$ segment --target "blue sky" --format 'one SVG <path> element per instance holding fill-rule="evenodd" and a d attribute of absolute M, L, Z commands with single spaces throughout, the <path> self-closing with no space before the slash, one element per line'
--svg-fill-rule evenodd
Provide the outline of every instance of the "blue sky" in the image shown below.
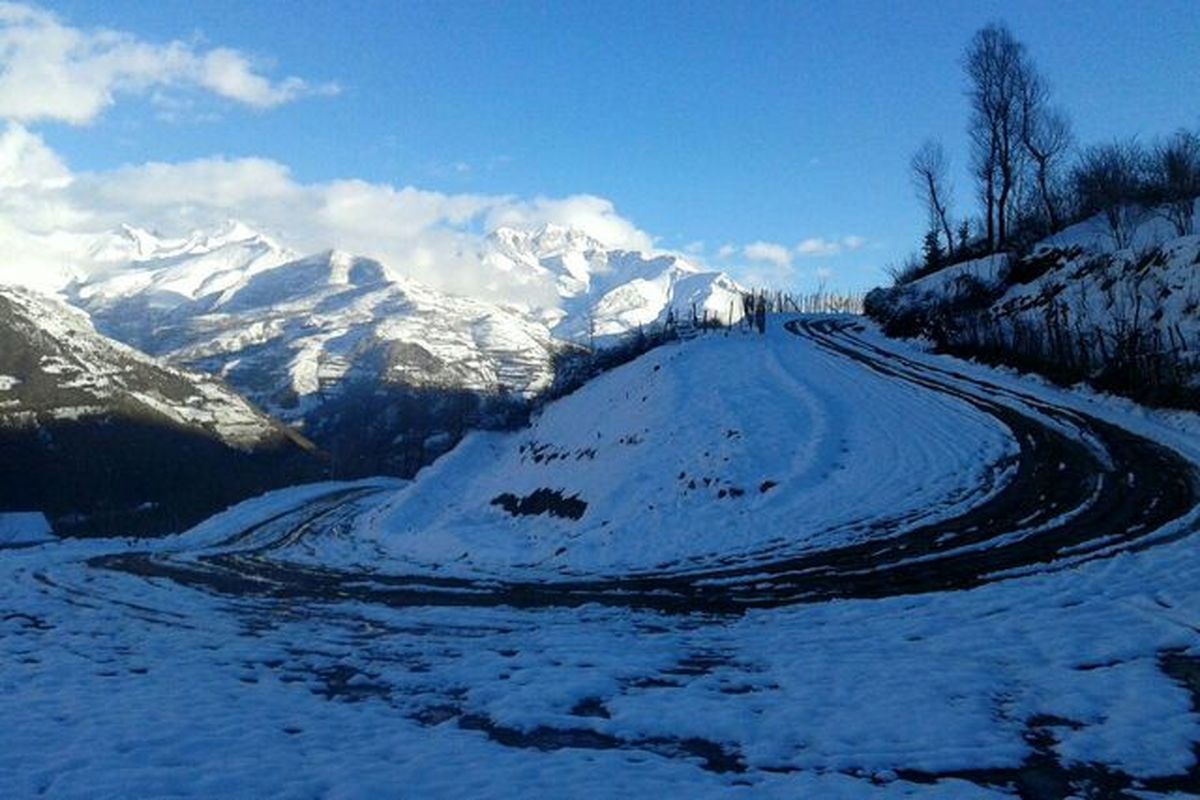
<path fill-rule="evenodd" d="M 115 29 L 152 44 L 181 40 L 196 48 L 234 48 L 274 82 L 295 75 L 317 90 L 264 108 L 206 92 L 131 90 L 85 124 L 38 119 L 25 123 L 76 171 L 100 171 L 152 161 L 178 162 L 211 157 L 264 157 L 287 167 L 302 184 L 349 178 L 443 193 L 559 197 L 583 193 L 610 199 L 619 214 L 666 248 L 694 248 L 707 263 L 809 289 L 824 275 L 833 286 L 859 288 L 885 280 L 882 269 L 915 248 L 925 218 L 912 196 L 906 169 L 911 152 L 927 135 L 941 136 L 958 167 L 964 165 L 966 105 L 958 60 L 972 32 L 990 20 L 1003 20 L 1029 48 L 1085 142 L 1200 126 L 1200 2 L 846 2 L 840 3 L 620 2 L 201 2 L 105 2 L 46 3 L 64 25 L 84 30 Z M 791 270 L 769 265 L 783 254 L 753 243 L 779 245 L 791 261 Z M 962 211 L 971 192 L 960 177 L 956 193 Z"/>

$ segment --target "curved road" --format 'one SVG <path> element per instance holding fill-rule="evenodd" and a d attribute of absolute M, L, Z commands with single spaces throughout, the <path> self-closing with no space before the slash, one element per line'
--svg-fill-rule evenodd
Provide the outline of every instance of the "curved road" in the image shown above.
<path fill-rule="evenodd" d="M 902 530 L 882 524 L 867 542 L 793 556 L 698 571 L 640 573 L 636 575 L 565 581 L 505 581 L 355 573 L 296 564 L 271 557 L 274 551 L 316 530 L 338 525 L 357 513 L 356 503 L 373 490 L 344 490 L 259 525 L 230 539 L 232 551 L 192 557 L 131 553 L 95 558 L 92 565 L 171 580 L 219 592 L 314 599 L 353 599 L 397 605 L 443 605 L 537 607 L 594 603 L 677 612 L 737 613 L 743 610 L 844 597 L 865 598 L 967 588 L 1012 575 L 1049 569 L 1165 541 L 1159 530 L 1194 509 L 1200 500 L 1200 478 L 1194 465 L 1169 448 L 1094 417 L 974 377 L 915 361 L 874 345 L 858 335 L 863 329 L 850 318 L 796 320 L 786 329 L 828 351 L 888 377 L 954 397 L 996 418 L 1010 430 L 1021 448 L 1014 475 L 1005 488 L 957 518 Z"/>

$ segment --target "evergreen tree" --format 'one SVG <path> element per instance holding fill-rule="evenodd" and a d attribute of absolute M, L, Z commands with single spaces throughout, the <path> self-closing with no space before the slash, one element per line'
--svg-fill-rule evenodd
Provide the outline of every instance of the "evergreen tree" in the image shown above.
<path fill-rule="evenodd" d="M 931 225 L 924 238 L 923 245 L 923 251 L 925 270 L 928 274 L 934 272 L 941 268 L 944 262 L 944 254 L 936 225 Z"/>

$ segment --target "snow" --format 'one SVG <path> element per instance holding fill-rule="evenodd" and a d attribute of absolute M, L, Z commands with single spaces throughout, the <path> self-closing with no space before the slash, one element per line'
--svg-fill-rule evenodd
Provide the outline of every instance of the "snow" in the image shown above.
<path fill-rule="evenodd" d="M 1071 226 L 1047 238 L 1044 242 L 1044 246 L 1063 248 L 1079 247 L 1092 252 L 1111 251 L 1115 246 L 1114 238 L 1110 227 L 1101 214 Z M 1127 209 L 1130 224 L 1129 248 L 1139 251 L 1154 247 L 1177 236 L 1174 226 L 1153 208 L 1139 210 Z M 1200 209 L 1200 201 L 1196 201 L 1196 207 Z"/>
<path fill-rule="evenodd" d="M 1006 254 L 994 254 L 956 264 L 923 277 L 909 284 L 914 292 L 926 294 L 944 293 L 953 290 L 964 278 L 977 279 L 987 286 L 998 286 L 1008 274 L 1009 258 Z"/>
<path fill-rule="evenodd" d="M 863 521 L 885 518 L 932 519 L 950 516 L 1000 488 L 1016 447 L 1005 429 L 967 404 L 900 388 L 773 326 L 765 341 L 748 334 L 704 338 L 658 349 L 623 370 L 603 375 L 583 390 L 551 406 L 528 429 L 512 434 L 476 432 L 403 492 L 363 535 L 365 540 L 419 569 L 435 563 L 440 570 L 621 572 L 681 561 L 697 567 L 711 561 L 787 548 L 809 549 L 829 545 L 829 533 L 846 542 L 869 532 Z M 490 502 L 506 492 L 525 497 L 542 487 L 588 503 L 580 521 L 552 517 L 514 518 Z M 897 432 L 881 440 L 880 428 Z"/>
<path fill-rule="evenodd" d="M 0 407 L 0 425 L 24 425 L 38 418 L 77 419 L 105 414 L 130 405 L 179 425 L 202 427 L 237 447 L 250 448 L 280 436 L 277 426 L 242 398 L 211 377 L 167 367 L 140 352 L 98 334 L 85 313 L 55 298 L 14 287 L 0 287 L 0 307 L 6 315 L 9 334 L 17 337 L 10 352 L 0 352 L 0 365 L 10 370 L 25 368 L 25 357 L 37 357 L 37 369 L 18 376 L 0 375 L 0 391 L 15 397 L 17 403 Z"/>
<path fill-rule="evenodd" d="M 1148 209 L 1130 233 L 1131 245 L 1118 250 L 1109 230 L 1099 216 L 1083 221 L 1034 245 L 1030 259 L 1046 261 L 1046 269 L 1026 282 L 1009 282 L 1010 258 L 1000 254 L 957 264 L 885 293 L 885 304 L 899 311 L 933 307 L 948 300 L 951 304 L 976 288 L 963 278 L 972 278 L 985 288 L 999 290 L 989 309 L 990 319 L 1010 334 L 1022 322 L 1034 330 L 1046 330 L 1048 318 L 1055 318 L 1068 330 L 1073 346 L 1087 349 L 1094 365 L 1108 363 L 1112 342 L 1124 340 L 1136 326 L 1149 344 L 1157 334 L 1164 350 L 1175 350 L 1184 365 L 1195 358 L 1200 335 L 1200 235 L 1178 236 L 1165 219 Z"/>
<path fill-rule="evenodd" d="M 45 515 L 39 512 L 0 512 L 0 547 L 34 544 L 53 540 L 54 536 L 50 525 Z"/>
<path fill-rule="evenodd" d="M 703 271 L 675 255 L 610 250 L 580 231 L 550 224 L 532 232 L 501 227 L 488 236 L 479 255 L 481 266 L 528 284 L 539 301 L 516 307 L 442 293 L 401 276 L 404 268 L 334 250 L 303 257 L 241 223 L 232 221 L 220 229 L 171 240 L 131 226 L 97 237 L 86 258 L 97 265 L 65 289 L 66 297 L 89 312 L 104 333 L 178 365 L 222 375 L 261 406 L 290 422 L 303 423 L 305 415 L 352 385 L 404 382 L 412 386 L 535 395 L 552 384 L 554 358 L 569 342 L 606 345 L 640 328 L 664 324 L 669 313 L 686 320 L 692 312 L 724 320 L 741 318 L 740 288 L 724 274 Z M 421 351 L 442 363 L 431 369 Z M 417 364 L 405 360 L 417 352 Z"/>
<path fill-rule="evenodd" d="M 181 535 L 157 541 L 69 541 L 3 552 L 0 560 L 0 688 L 6 723 L 0 735 L 0 795 L 11 797 L 240 796 L 369 798 L 388 795 L 498 797 L 1011 797 L 1011 777 L 989 784 L 936 776 L 949 772 L 1017 769 L 1033 752 L 1032 728 L 1049 735 L 1048 752 L 1069 766 L 1107 765 L 1143 782 L 1191 768 L 1200 727 L 1189 693 L 1159 666 L 1165 651 L 1200 657 L 1200 555 L 1189 533 L 1200 527 L 1197 509 L 1142 540 L 1147 546 L 958 591 L 816 602 L 730 615 L 672 614 L 614 606 L 528 608 L 439 606 L 366 591 L 393 575 L 422 572 L 553 578 L 559 566 L 576 573 L 636 570 L 664 559 L 747 557 L 779 534 L 788 548 L 826 547 L 862 532 L 822 527 L 854 515 L 949 514 L 988 495 L 978 483 L 1013 447 L 1004 428 L 964 403 L 881 376 L 773 327 L 765 338 L 712 335 L 652 352 L 549 406 L 528 431 L 474 436 L 408 483 L 370 481 L 300 487 L 251 500 Z M 914 362 L 991 382 L 997 402 L 1018 403 L 1017 395 L 1087 413 L 1170 447 L 1200 465 L 1200 417 L 1152 412 L 1100 394 L 1068 391 L 887 341 L 868 327 L 855 347 L 882 346 Z M 280 591 L 270 570 L 243 592 L 136 575 L 97 560 L 143 553 L 155 564 L 220 565 L 223 558 L 259 558 L 282 570 L 318 564 L 314 580 L 347 569 L 356 577 L 337 593 L 315 596 Z M 524 491 L 544 484 L 580 493 L 590 504 L 581 520 L 507 516 L 487 502 L 496 488 Z M 737 501 L 679 488 L 680 470 L 747 486 Z M 711 761 L 714 749 L 743 770 L 720 772 Z M 559 564 L 537 563 L 558 544 L 569 546 Z M 532 439 L 541 447 L 542 462 L 522 461 Z M 770 477 L 780 482 L 765 494 L 752 481 Z M 585 442 L 596 449 L 594 460 L 573 455 Z M 653 499 L 670 514 L 641 507 Z"/>

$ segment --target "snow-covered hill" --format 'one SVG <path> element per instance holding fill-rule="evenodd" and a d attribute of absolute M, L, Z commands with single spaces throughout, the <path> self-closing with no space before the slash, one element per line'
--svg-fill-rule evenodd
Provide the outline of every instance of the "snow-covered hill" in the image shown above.
<path fill-rule="evenodd" d="M 867 303 L 868 313 L 885 323 L 892 333 L 926 335 L 947 350 L 1037 369 L 1065 381 L 1088 380 L 1104 388 L 1149 401 L 1191 405 L 1200 392 L 1200 235 L 1179 236 L 1165 221 L 1149 212 L 1131 233 L 1129 245 L 1118 247 L 1102 218 L 1088 219 L 1038 243 L 1023 255 L 1000 254 L 957 264 L 905 285 L 873 292 Z"/>
<path fill-rule="evenodd" d="M 156 503 L 156 494 L 172 488 L 162 483 L 166 474 L 187 482 L 173 489 L 194 493 L 197 505 L 207 508 L 289 480 L 319 474 L 308 444 L 249 404 L 246 400 L 214 378 L 161 365 L 144 354 L 96 333 L 86 314 L 55 299 L 27 290 L 0 286 L 0 435 L 4 449 L 1 503 L 11 510 L 43 510 L 56 516 L 97 511 L 91 504 L 110 505 L 103 513 L 119 514 L 121 499 L 137 498 L 136 506 Z M 257 475 L 239 489 L 223 478 L 206 477 L 203 468 L 223 465 L 232 472 L 264 469 L 269 463 L 279 468 L 279 476 Z M 99 494 L 99 484 L 123 484 L 109 496 Z M 164 462 L 176 464 L 168 473 L 156 473 Z M 199 460 L 189 464 L 185 456 L 190 450 Z"/>
<path fill-rule="evenodd" d="M 1016 449 L 1006 429 L 968 405 L 903 386 L 834 355 L 801 345 L 778 325 L 766 334 L 708 338 L 660 348 L 594 380 L 581 390 L 546 407 L 528 428 L 513 432 L 476 432 L 422 473 L 361 531 L 364 553 L 385 554 L 412 569 L 492 575 L 617 574 L 654 568 L 696 569 L 772 553 L 799 552 L 878 535 L 878 515 L 924 524 L 984 499 L 1005 481 Z M 881 427 L 893 432 L 888 440 L 878 438 Z"/>

